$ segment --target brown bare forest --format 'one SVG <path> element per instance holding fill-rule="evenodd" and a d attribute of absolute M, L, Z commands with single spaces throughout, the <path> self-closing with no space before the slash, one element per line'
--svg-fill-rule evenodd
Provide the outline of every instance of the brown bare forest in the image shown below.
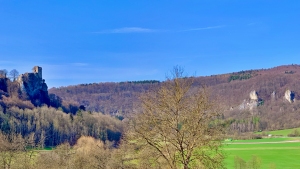
<path fill-rule="evenodd" d="M 223 109 L 223 118 L 227 120 L 228 127 L 234 131 L 243 132 L 262 130 L 270 130 L 297 127 L 300 127 L 300 103 L 297 101 L 300 100 L 300 65 L 285 65 L 268 69 L 250 70 L 218 75 L 214 75 L 202 77 L 195 77 L 193 87 L 198 88 L 206 85 L 212 97 L 218 100 Z M 107 83 L 82 84 L 78 85 L 56 88 L 51 88 L 49 92 L 57 95 L 66 101 L 83 105 L 90 111 L 96 111 L 111 115 L 124 116 L 133 111 L 135 103 L 137 103 L 140 94 L 151 89 L 159 86 L 164 82 L 150 81 L 139 81 L 135 82 Z M 249 101 L 249 93 L 254 90 L 256 92 L 260 101 L 257 107 L 251 110 L 247 109 L 239 109 L 240 105 Z M 287 90 L 291 90 L 294 95 L 294 101 L 291 103 L 284 99 L 284 95 Z"/>

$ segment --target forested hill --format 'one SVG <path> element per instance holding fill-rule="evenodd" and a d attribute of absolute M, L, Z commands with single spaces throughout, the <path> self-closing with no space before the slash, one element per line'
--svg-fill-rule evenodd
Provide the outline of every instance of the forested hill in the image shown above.
<path fill-rule="evenodd" d="M 242 103 L 244 100 L 249 98 L 250 92 L 255 90 L 259 98 L 267 102 L 271 100 L 273 92 L 275 100 L 280 100 L 282 101 L 286 91 L 289 90 L 294 94 L 295 100 L 299 100 L 300 96 L 300 65 L 286 65 L 284 66 L 279 66 L 274 68 L 268 69 L 251 70 L 235 72 L 233 73 L 218 75 L 214 75 L 207 77 L 197 77 L 195 81 L 195 86 L 201 85 L 207 85 L 210 89 L 212 95 L 219 98 L 220 102 L 221 102 L 229 107 L 236 106 Z"/>
<path fill-rule="evenodd" d="M 31 73 L 25 73 L 18 76 L 14 74 L 13 78 L 9 78 L 5 70 L 0 70 L 0 141 L 3 145 L 0 148 L 3 152 L 3 146 L 6 147 L 6 144 L 2 142 L 5 136 L 11 143 L 13 139 L 20 136 L 25 139 L 30 138 L 33 145 L 44 146 L 55 146 L 67 142 L 72 145 L 75 144 L 78 138 L 84 135 L 89 136 L 106 141 L 113 141 L 115 146 L 121 138 L 121 134 L 123 133 L 123 124 L 120 120 L 110 116 L 99 113 L 94 113 L 85 111 L 85 107 L 70 103 L 53 94 L 48 94 L 47 86 L 44 79 L 42 79 L 42 68 L 36 65 Z"/>
<path fill-rule="evenodd" d="M 244 100 L 249 98 L 249 93 L 254 90 L 256 91 L 259 97 L 265 101 L 271 100 L 271 95 L 274 91 L 278 99 L 283 98 L 284 94 L 288 89 L 294 92 L 296 99 L 299 98 L 298 93 L 300 94 L 300 65 L 289 65 L 285 66 L 280 66 L 270 69 L 250 70 L 218 75 L 214 75 L 203 77 L 195 77 L 194 87 L 199 87 L 205 85 L 210 89 L 211 94 L 219 99 L 219 101 L 228 106 L 228 108 L 241 104 Z M 83 84 L 57 88 L 52 88 L 48 91 L 57 95 L 66 101 L 77 103 L 77 104 L 86 106 L 87 110 L 96 111 L 100 111 L 107 114 L 117 112 L 130 112 L 135 101 L 137 101 L 139 95 L 153 87 L 160 85 L 159 81 L 140 81 L 138 82 L 104 83 Z"/>
<path fill-rule="evenodd" d="M 72 86 L 56 88 L 52 88 L 48 91 L 57 95 L 64 100 L 75 104 L 76 103 L 85 106 L 87 110 L 91 111 L 100 112 L 107 114 L 111 114 L 131 112 L 133 108 L 133 106 L 136 102 L 139 95 L 144 92 L 152 88 L 159 86 L 160 82 L 153 80 L 148 80 L 146 81 L 135 81 L 116 83 L 103 83 L 83 84 Z"/>
<path fill-rule="evenodd" d="M 195 77 L 194 86 L 197 88 L 206 85 L 212 96 L 216 98 L 223 108 L 224 114 L 226 118 L 241 119 L 249 118 L 255 114 L 265 118 L 260 120 L 260 125 L 265 125 L 265 128 L 285 128 L 300 125 L 296 119 L 300 118 L 297 113 L 300 106 L 298 103 L 300 92 L 300 65 L 285 65 L 269 69 L 249 70 L 236 72 L 225 74 L 202 77 Z M 89 111 L 99 111 L 106 114 L 120 114 L 132 112 L 133 106 L 138 100 L 139 95 L 151 88 L 159 86 L 161 83 L 154 81 L 146 81 L 142 82 L 103 83 L 84 84 L 57 88 L 52 88 L 48 91 L 71 103 L 76 103 L 80 105 L 84 105 Z M 257 99 L 258 100 L 251 100 L 250 95 L 251 91 Z M 251 121 L 251 126 L 243 130 L 253 130 L 253 124 Z M 280 118 L 284 115 L 285 117 L 279 120 L 272 118 Z M 249 110 L 249 114 L 241 113 Z M 291 100 L 286 99 L 288 94 Z M 290 113 L 288 117 L 286 113 Z M 291 119 L 291 121 L 286 120 Z"/>

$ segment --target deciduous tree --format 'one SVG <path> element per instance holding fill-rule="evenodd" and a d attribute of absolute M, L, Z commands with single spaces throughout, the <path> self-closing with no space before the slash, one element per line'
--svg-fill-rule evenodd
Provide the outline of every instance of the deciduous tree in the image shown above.
<path fill-rule="evenodd" d="M 19 72 L 15 69 L 14 69 L 10 71 L 9 74 L 13 81 L 15 81 L 19 75 Z"/>
<path fill-rule="evenodd" d="M 201 88 L 193 88 L 193 78 L 183 76 L 184 70 L 176 66 L 172 72 L 172 78 L 167 79 L 158 90 L 147 93 L 141 97 L 141 111 L 136 113 L 131 123 L 131 129 L 127 136 L 140 145 L 140 152 L 149 153 L 148 157 L 142 157 L 150 162 L 151 165 L 156 166 L 166 165 L 170 168 L 182 168 L 186 169 L 191 168 L 223 168 L 223 162 L 224 156 L 220 149 L 223 136 L 223 128 L 220 127 L 219 119 L 220 113 L 216 106 L 211 100 L 205 87 Z"/>

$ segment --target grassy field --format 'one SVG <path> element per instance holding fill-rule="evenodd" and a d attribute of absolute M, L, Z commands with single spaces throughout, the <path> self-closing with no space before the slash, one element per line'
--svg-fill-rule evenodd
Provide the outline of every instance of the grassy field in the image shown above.
<path fill-rule="evenodd" d="M 238 143 L 244 143 L 259 142 L 257 143 L 266 142 L 278 142 L 287 141 L 291 141 L 296 139 L 297 141 L 297 138 L 286 137 L 282 138 L 268 138 L 260 139 L 244 140 L 236 140 L 225 142 L 229 144 Z"/>
<path fill-rule="evenodd" d="M 291 133 L 296 129 L 299 131 L 300 131 L 300 128 L 297 128 L 293 129 L 287 129 L 283 130 L 269 131 L 262 131 L 265 132 L 266 134 L 279 135 L 286 136 Z M 256 132 L 256 134 L 262 134 L 262 132 Z"/>
<path fill-rule="evenodd" d="M 299 163 L 300 155 L 300 138 L 266 138 L 268 139 L 248 140 L 229 141 L 224 144 L 224 150 L 227 156 L 225 162 L 228 169 L 234 168 L 234 156 L 238 156 L 242 158 L 247 161 L 254 155 L 258 156 L 262 160 L 261 169 L 269 169 L 271 163 L 275 164 L 277 169 L 291 169 L 300 168 L 300 161 Z"/>

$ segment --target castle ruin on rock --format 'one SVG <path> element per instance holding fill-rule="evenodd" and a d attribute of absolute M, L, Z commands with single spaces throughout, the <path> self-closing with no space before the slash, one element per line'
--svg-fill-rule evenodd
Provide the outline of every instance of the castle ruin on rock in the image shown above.
<path fill-rule="evenodd" d="M 19 76 L 17 80 L 19 84 L 20 88 L 20 92 L 21 96 L 25 99 L 30 99 L 32 103 L 36 106 L 42 106 L 40 105 L 45 104 L 49 105 L 50 101 L 48 93 L 48 89 L 47 85 L 42 77 L 42 67 L 36 66 L 34 68 L 33 66 L 33 71 L 32 73 L 28 73 L 22 74 Z"/>

